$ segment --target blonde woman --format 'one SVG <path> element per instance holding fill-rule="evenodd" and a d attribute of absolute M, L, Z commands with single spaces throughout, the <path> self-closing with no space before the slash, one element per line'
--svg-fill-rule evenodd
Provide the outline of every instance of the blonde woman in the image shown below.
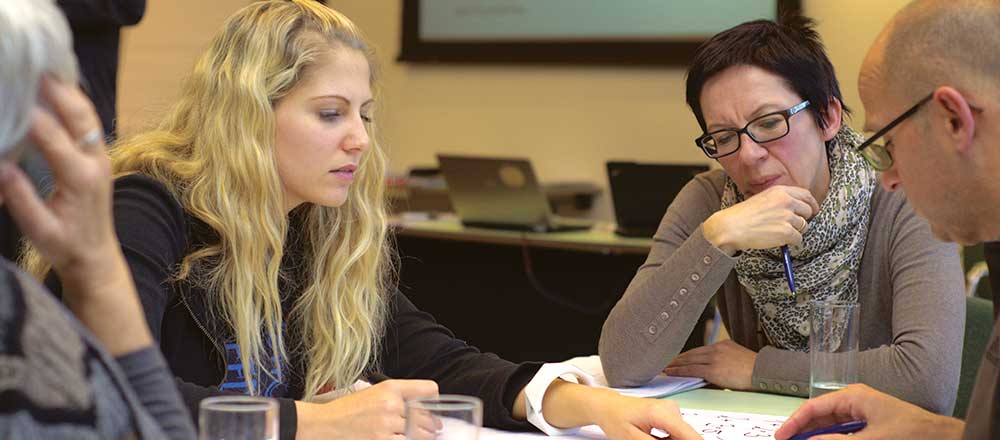
<path fill-rule="evenodd" d="M 370 53 L 357 29 L 346 17 L 312 0 L 260 1 L 237 12 L 214 39 L 183 88 L 179 101 L 157 129 L 120 143 L 111 155 L 117 179 L 114 206 L 118 233 L 142 299 L 147 319 L 193 413 L 200 398 L 231 391 L 280 398 L 281 438 L 403 438 L 405 399 L 444 392 L 476 395 L 484 400 L 485 425 L 509 429 L 531 428 L 526 420 L 549 434 L 585 424 L 599 424 L 612 439 L 649 438 L 653 427 L 671 432 L 678 439 L 698 438 L 671 402 L 625 398 L 615 393 L 557 380 L 562 373 L 575 373 L 563 365 L 513 364 L 464 344 L 397 292 L 393 283 L 394 261 L 388 238 L 384 197 L 385 153 L 373 142 L 374 76 Z M 353 386 L 360 378 L 375 382 L 384 375 L 392 378 L 360 391 Z M 334 400 L 315 404 L 321 394 Z M 45 272 L 39 264 L 32 264 L 36 273 Z"/>

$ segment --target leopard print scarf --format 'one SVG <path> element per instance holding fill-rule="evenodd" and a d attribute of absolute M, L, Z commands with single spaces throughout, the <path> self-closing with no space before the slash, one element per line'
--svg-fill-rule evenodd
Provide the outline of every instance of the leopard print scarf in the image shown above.
<path fill-rule="evenodd" d="M 744 251 L 738 258 L 735 268 L 739 281 L 750 297 L 763 328 L 772 344 L 779 348 L 797 351 L 807 351 L 809 334 L 808 299 L 858 301 L 857 273 L 865 246 L 870 218 L 871 198 L 877 183 L 877 173 L 854 148 L 863 141 L 861 135 L 844 126 L 827 146 L 827 155 L 831 172 L 830 188 L 818 214 L 813 217 L 800 245 L 790 247 L 796 284 L 796 295 L 792 296 L 786 281 L 780 248 Z M 745 199 L 731 179 L 727 177 L 721 208 L 725 209 Z"/>

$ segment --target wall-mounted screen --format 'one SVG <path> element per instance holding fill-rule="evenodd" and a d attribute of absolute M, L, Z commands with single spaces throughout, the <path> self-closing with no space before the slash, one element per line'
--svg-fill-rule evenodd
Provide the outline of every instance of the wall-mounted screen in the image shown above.
<path fill-rule="evenodd" d="M 757 19 L 775 19 L 782 14 L 799 12 L 800 0 L 404 0 L 402 48 L 399 60 L 419 62 L 501 62 L 632 64 L 687 64 L 697 46 L 715 33 L 746 21 Z"/>

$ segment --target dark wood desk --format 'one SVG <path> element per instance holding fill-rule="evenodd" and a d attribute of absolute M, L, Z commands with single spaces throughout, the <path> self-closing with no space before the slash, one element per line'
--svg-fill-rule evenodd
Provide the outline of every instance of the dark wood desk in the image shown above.
<path fill-rule="evenodd" d="M 512 361 L 540 360 L 545 361 L 561 361 L 575 356 L 596 354 L 602 325 L 608 313 L 624 292 L 639 266 L 644 262 L 653 240 L 617 237 L 607 227 L 590 231 L 557 233 L 529 233 L 464 227 L 455 220 L 410 222 L 394 227 L 401 259 L 400 288 L 420 308 L 431 313 L 458 336 L 485 351 L 493 352 Z"/>

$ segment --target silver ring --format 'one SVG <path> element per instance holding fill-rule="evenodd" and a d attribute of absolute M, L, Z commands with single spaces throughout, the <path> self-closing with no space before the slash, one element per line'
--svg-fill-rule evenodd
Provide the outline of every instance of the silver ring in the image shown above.
<path fill-rule="evenodd" d="M 88 132 L 77 142 L 80 148 L 85 151 L 91 151 L 98 147 L 103 139 L 103 132 L 99 129 L 95 128 Z"/>

